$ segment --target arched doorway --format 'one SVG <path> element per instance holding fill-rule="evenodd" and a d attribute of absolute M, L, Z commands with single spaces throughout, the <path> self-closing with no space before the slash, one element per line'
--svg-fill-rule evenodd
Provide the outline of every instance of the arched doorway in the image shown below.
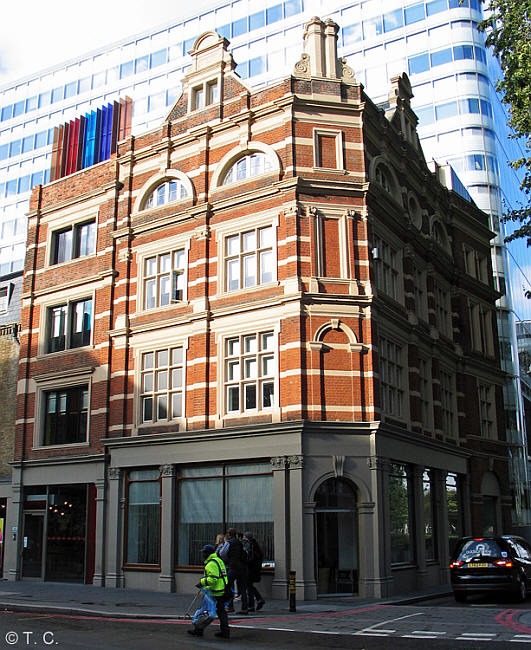
<path fill-rule="evenodd" d="M 341 478 L 329 478 L 320 485 L 315 494 L 315 527 L 316 533 L 317 587 L 318 594 L 354 594 L 358 592 L 358 545 L 357 490 L 351 482 Z"/>

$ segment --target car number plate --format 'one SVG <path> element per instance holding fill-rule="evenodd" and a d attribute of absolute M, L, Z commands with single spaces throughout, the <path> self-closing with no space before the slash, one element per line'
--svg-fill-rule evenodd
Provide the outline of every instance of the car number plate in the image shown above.
<path fill-rule="evenodd" d="M 488 568 L 490 564 L 486 563 L 469 563 L 467 566 L 467 568 Z"/>

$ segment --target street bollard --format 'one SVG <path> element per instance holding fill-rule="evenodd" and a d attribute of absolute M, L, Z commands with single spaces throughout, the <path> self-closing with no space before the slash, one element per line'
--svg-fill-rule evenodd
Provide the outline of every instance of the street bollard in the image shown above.
<path fill-rule="evenodd" d="M 296 612 L 296 571 L 289 571 L 289 612 Z"/>

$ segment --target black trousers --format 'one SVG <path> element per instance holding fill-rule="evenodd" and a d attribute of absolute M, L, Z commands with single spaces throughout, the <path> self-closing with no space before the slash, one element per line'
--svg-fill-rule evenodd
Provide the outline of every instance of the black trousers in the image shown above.
<path fill-rule="evenodd" d="M 252 610 L 255 606 L 255 598 L 257 603 L 264 600 L 260 593 L 252 582 L 248 582 L 248 607 Z"/>
<path fill-rule="evenodd" d="M 247 579 L 248 575 L 247 568 L 245 567 L 239 570 L 234 570 L 229 567 L 228 574 L 228 578 L 229 584 L 233 589 L 235 581 L 237 583 L 238 589 L 241 596 L 241 608 L 247 611 L 248 607 Z M 232 599 L 230 605 L 234 605 Z"/>
<path fill-rule="evenodd" d="M 229 626 L 228 617 L 225 608 L 225 596 L 216 597 L 216 612 L 219 619 L 220 627 L 220 631 L 228 633 L 229 631 Z"/>

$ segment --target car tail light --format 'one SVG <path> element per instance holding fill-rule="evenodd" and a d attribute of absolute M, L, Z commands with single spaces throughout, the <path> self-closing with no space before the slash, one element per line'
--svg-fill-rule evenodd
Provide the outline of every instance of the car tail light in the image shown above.
<path fill-rule="evenodd" d="M 451 563 L 450 564 L 450 568 L 457 568 L 461 567 L 464 563 L 463 561 L 457 560 Z"/>
<path fill-rule="evenodd" d="M 483 538 L 474 538 L 474 541 L 482 541 L 485 539 Z"/>
<path fill-rule="evenodd" d="M 493 563 L 497 566 L 510 568 L 513 566 L 512 561 L 508 560 L 497 560 Z"/>

